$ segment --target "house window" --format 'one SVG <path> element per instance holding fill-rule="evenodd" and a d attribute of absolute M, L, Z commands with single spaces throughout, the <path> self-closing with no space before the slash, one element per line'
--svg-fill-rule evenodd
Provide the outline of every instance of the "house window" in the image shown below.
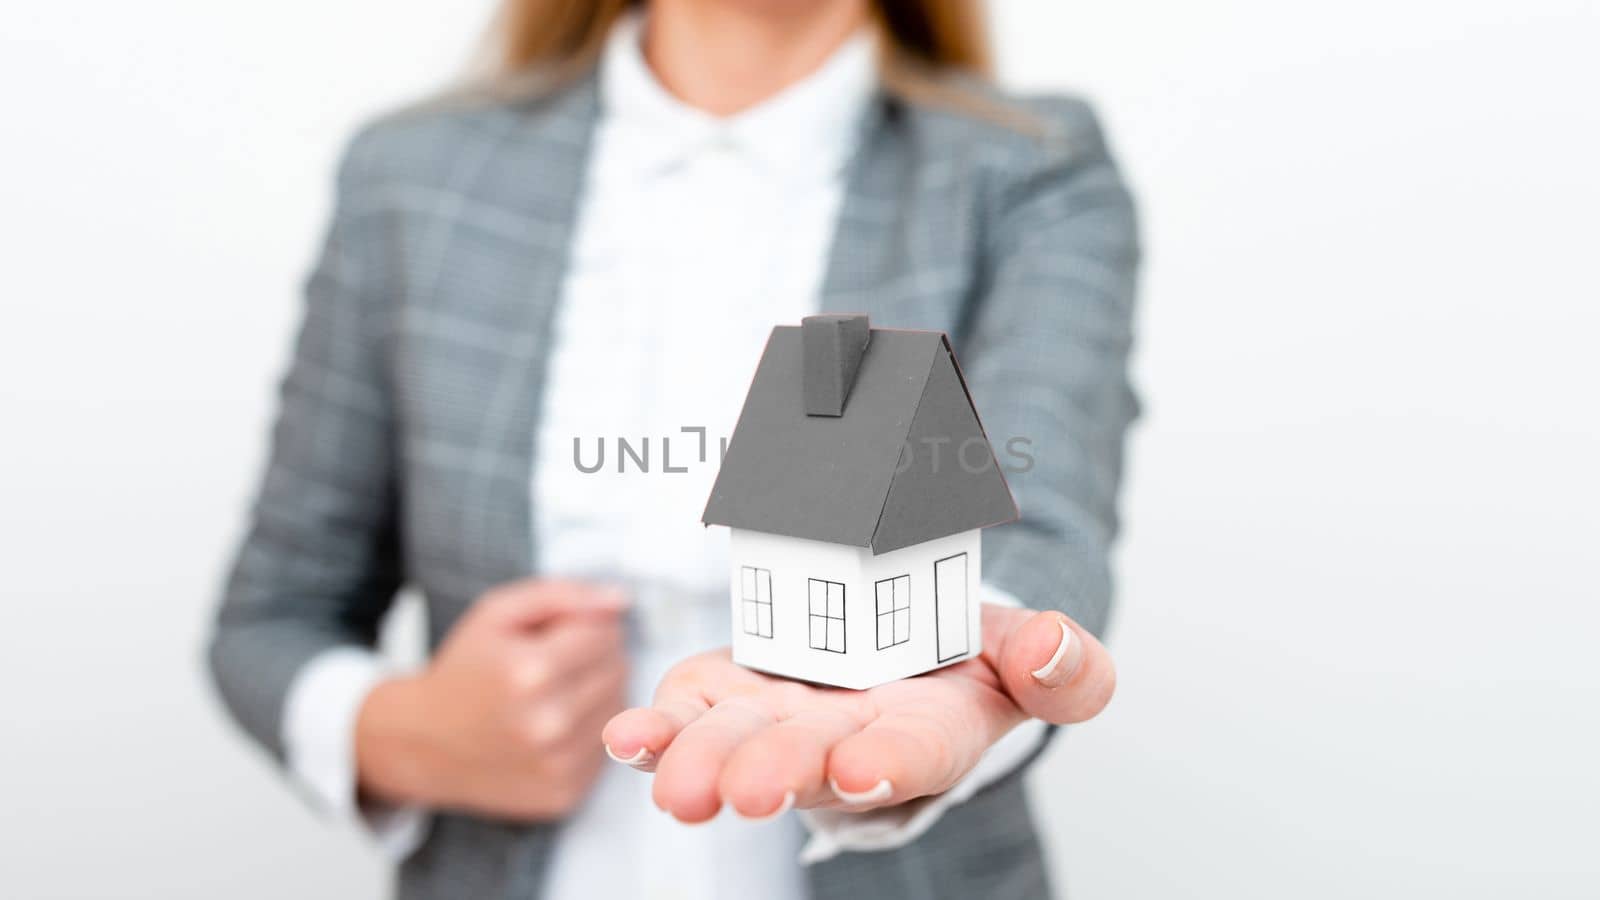
<path fill-rule="evenodd" d="M 812 578 L 808 580 L 809 620 L 809 647 L 839 653 L 846 653 L 845 630 L 845 589 L 844 584 Z"/>
<path fill-rule="evenodd" d="M 745 634 L 766 638 L 773 638 L 772 621 L 771 571 L 767 569 L 747 566 L 741 566 L 741 577 L 742 628 Z"/>
<path fill-rule="evenodd" d="M 910 597 L 909 574 L 882 580 L 875 582 L 877 626 L 877 648 L 881 650 L 907 642 L 910 636 L 909 619 L 909 603 Z"/>

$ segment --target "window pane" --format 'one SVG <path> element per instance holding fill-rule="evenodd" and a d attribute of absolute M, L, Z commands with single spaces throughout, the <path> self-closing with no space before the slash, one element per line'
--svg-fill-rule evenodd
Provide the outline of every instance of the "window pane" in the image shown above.
<path fill-rule="evenodd" d="M 821 615 L 826 614 L 826 583 L 816 579 L 808 579 L 809 609 L 812 614 Z"/>
<path fill-rule="evenodd" d="M 810 647 L 814 649 L 826 649 L 826 619 L 819 616 L 809 616 L 810 632 L 809 639 Z"/>
<path fill-rule="evenodd" d="M 877 649 L 883 649 L 895 644 L 893 617 L 893 612 L 886 612 L 876 616 L 876 627 Z"/>
<path fill-rule="evenodd" d="M 755 598 L 760 603 L 771 604 L 771 571 L 766 569 L 757 569 L 756 574 L 756 593 Z"/>
<path fill-rule="evenodd" d="M 756 634 L 757 621 L 755 610 L 756 604 L 752 601 L 743 601 L 742 606 L 742 626 L 745 633 L 750 634 Z"/>
<path fill-rule="evenodd" d="M 845 652 L 845 645 L 844 622 L 840 619 L 831 619 L 826 619 L 827 625 L 827 649 L 836 652 Z"/>
<path fill-rule="evenodd" d="M 755 570 L 751 567 L 745 566 L 741 568 L 741 599 L 748 600 L 754 599 L 756 595 L 755 580 Z"/>
<path fill-rule="evenodd" d="M 753 604 L 757 610 L 758 636 L 772 638 L 772 606 L 768 603 Z"/>
<path fill-rule="evenodd" d="M 877 582 L 875 586 L 875 593 L 876 611 L 881 614 L 893 610 L 894 600 L 893 592 L 894 580 L 886 580 Z"/>
<path fill-rule="evenodd" d="M 840 619 L 844 618 L 844 585 L 837 583 L 827 582 L 827 596 L 828 610 L 827 614 L 831 617 Z"/>
<path fill-rule="evenodd" d="M 895 643 L 902 643 L 909 640 L 910 628 L 909 609 L 897 610 L 893 615 L 894 619 L 894 635 Z"/>
<path fill-rule="evenodd" d="M 895 580 L 895 600 L 897 609 L 909 609 L 910 594 L 909 575 L 900 577 Z"/>

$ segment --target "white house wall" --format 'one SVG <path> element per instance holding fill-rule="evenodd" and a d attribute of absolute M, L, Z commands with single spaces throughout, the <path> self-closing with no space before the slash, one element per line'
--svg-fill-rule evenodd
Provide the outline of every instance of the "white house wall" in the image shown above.
<path fill-rule="evenodd" d="M 808 579 L 817 578 L 845 585 L 846 650 L 854 649 L 857 636 L 850 622 L 860 587 L 863 551 L 853 547 L 737 529 L 731 530 L 730 603 L 733 657 L 741 665 L 789 677 L 842 685 L 844 678 L 853 681 L 852 655 L 812 649 L 809 640 L 810 628 Z M 742 569 L 744 565 L 772 572 L 772 638 L 744 633 Z"/>
<path fill-rule="evenodd" d="M 978 655 L 981 650 L 981 627 L 978 604 L 981 563 L 981 531 L 975 529 L 876 556 L 866 555 L 863 561 L 863 593 L 870 602 L 863 604 L 860 625 L 853 618 L 849 625 L 867 635 L 874 655 L 881 660 L 884 669 L 897 673 L 888 678 L 904 677 Z M 935 562 L 966 553 L 966 653 L 955 655 L 941 662 L 937 653 L 934 577 Z M 912 631 L 908 642 L 880 651 L 876 650 L 876 611 L 872 608 L 876 582 L 908 574 L 911 589 L 910 622 Z"/>
<path fill-rule="evenodd" d="M 867 549 L 735 529 L 731 530 L 730 607 L 733 656 L 740 664 L 783 676 L 853 688 L 864 688 L 916 674 L 978 654 L 982 644 L 977 601 L 980 576 L 980 532 L 976 529 L 873 557 Z M 967 654 L 942 662 L 938 661 L 933 570 L 937 560 L 966 554 Z M 845 654 L 811 648 L 809 578 L 844 584 Z M 908 575 L 911 592 L 909 613 L 910 637 L 904 643 L 878 650 L 877 632 L 876 581 Z M 771 638 L 745 633 L 743 567 L 747 566 L 771 571 Z"/>

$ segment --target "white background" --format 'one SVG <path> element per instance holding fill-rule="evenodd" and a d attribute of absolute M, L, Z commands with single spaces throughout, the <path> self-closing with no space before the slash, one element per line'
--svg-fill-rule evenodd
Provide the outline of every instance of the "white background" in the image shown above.
<path fill-rule="evenodd" d="M 1004 76 L 1019 86 L 1083 89 L 1097 99 L 1144 208 L 1149 253 L 1137 374 L 1149 407 L 1133 442 L 1116 647 L 1123 681 L 1112 709 L 1059 742 L 1033 776 L 1060 880 L 1077 898 L 1600 897 L 1600 551 L 1600 364 L 1600 96 L 1600 6 L 1587 0 L 1354 0 L 1338 3 L 1010 0 L 996 8 Z M 357 837 L 317 822 L 224 723 L 200 674 L 205 624 L 256 473 L 302 276 L 324 221 L 331 167 L 342 138 L 365 116 L 425 91 L 462 67 L 487 18 L 488 0 L 289 0 L 268 4 L 97 1 L 8 5 L 0 29 L 0 664 L 0 895 L 8 897 L 380 897 L 384 868 Z"/>

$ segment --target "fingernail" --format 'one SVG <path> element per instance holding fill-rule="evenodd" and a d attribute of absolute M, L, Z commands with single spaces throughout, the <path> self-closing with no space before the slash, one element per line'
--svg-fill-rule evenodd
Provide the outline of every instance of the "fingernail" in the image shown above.
<path fill-rule="evenodd" d="M 793 790 L 786 792 L 778 807 L 773 811 L 763 815 L 748 816 L 740 814 L 745 819 L 752 822 L 764 822 L 778 818 L 793 808 L 797 798 Z"/>
<path fill-rule="evenodd" d="M 607 743 L 604 750 L 610 758 L 616 762 L 636 768 L 643 768 L 654 761 L 654 755 L 646 748 L 641 746 L 631 757 L 624 758 L 615 753 Z"/>
<path fill-rule="evenodd" d="M 1064 620 L 1057 620 L 1062 633 L 1060 642 L 1049 660 L 1045 665 L 1030 674 L 1045 687 L 1059 687 L 1069 679 L 1077 668 L 1082 656 L 1082 647 L 1081 642 Z"/>
<path fill-rule="evenodd" d="M 888 799 L 893 793 L 892 785 L 888 779 L 881 780 L 871 788 L 862 792 L 851 792 L 841 789 L 835 780 L 830 777 L 830 786 L 837 797 L 842 801 L 851 805 L 861 805 L 875 803 L 880 803 Z"/>

